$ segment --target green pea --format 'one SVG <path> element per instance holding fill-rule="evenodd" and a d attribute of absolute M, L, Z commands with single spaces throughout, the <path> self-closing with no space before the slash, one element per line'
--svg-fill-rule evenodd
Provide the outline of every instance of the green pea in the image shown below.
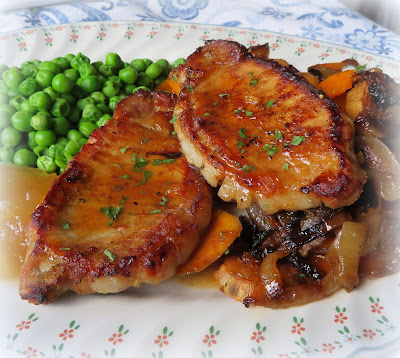
<path fill-rule="evenodd" d="M 62 98 L 66 100 L 69 104 L 70 106 L 75 105 L 76 101 L 73 95 L 71 94 L 62 94 L 61 97 Z"/>
<path fill-rule="evenodd" d="M 79 72 L 81 77 L 83 78 L 91 75 L 95 75 L 97 74 L 97 70 L 96 69 L 93 65 L 88 63 L 85 63 L 79 66 Z"/>
<path fill-rule="evenodd" d="M 52 124 L 50 115 L 45 112 L 39 112 L 37 113 L 31 117 L 30 122 L 30 126 L 35 130 L 45 130 L 50 129 Z"/>
<path fill-rule="evenodd" d="M 66 137 L 59 137 L 56 139 L 56 143 L 54 144 L 57 144 L 65 146 L 67 144 L 68 140 Z"/>
<path fill-rule="evenodd" d="M 21 96 L 22 95 L 18 95 L 10 99 L 9 104 L 10 106 L 14 107 L 17 111 L 21 110 L 21 104 L 25 101 L 25 97 Z"/>
<path fill-rule="evenodd" d="M 93 131 L 97 128 L 97 125 L 93 123 L 89 122 L 82 122 L 79 127 L 79 131 L 83 134 L 84 137 L 88 138 Z"/>
<path fill-rule="evenodd" d="M 42 87 L 40 88 L 44 88 L 50 86 L 55 75 L 53 72 L 43 69 L 44 70 L 39 70 L 36 74 L 35 78 L 38 86 Z"/>
<path fill-rule="evenodd" d="M 95 104 L 99 104 L 100 103 L 105 104 L 107 102 L 108 98 L 103 93 L 99 91 L 94 91 L 96 92 L 91 93 L 89 97 L 93 100 Z"/>
<path fill-rule="evenodd" d="M 74 124 L 78 122 L 81 117 L 81 114 L 82 112 L 78 107 L 72 106 L 70 110 L 70 112 L 68 116 L 67 117 L 68 121 L 72 124 Z"/>
<path fill-rule="evenodd" d="M 21 110 L 28 111 L 34 114 L 38 111 L 37 110 L 34 106 L 33 107 L 30 103 L 28 99 L 27 99 L 22 102 L 21 102 L 20 106 Z"/>
<path fill-rule="evenodd" d="M 71 126 L 67 119 L 63 117 L 57 117 L 51 119 L 53 130 L 57 136 L 63 136 L 67 135 L 68 131 L 70 130 Z"/>
<path fill-rule="evenodd" d="M 27 144 L 28 148 L 32 150 L 36 147 L 36 143 L 34 138 L 35 136 L 35 131 L 29 131 L 27 135 Z"/>
<path fill-rule="evenodd" d="M 53 158 L 54 158 L 59 155 L 63 155 L 63 153 L 65 149 L 65 145 L 54 144 L 50 146 L 48 150 L 48 154 L 45 154 Z"/>
<path fill-rule="evenodd" d="M 7 92 L 0 91 L 0 104 L 8 104 L 9 102 L 9 97 L 7 93 Z"/>
<path fill-rule="evenodd" d="M 152 90 L 145 86 L 138 86 L 140 87 L 136 87 L 133 92 L 134 93 L 140 90 L 150 91 Z"/>
<path fill-rule="evenodd" d="M 153 86 L 153 80 L 145 73 L 139 73 L 138 76 L 137 80 L 135 84 L 140 87 L 140 86 L 144 86 L 148 88 L 152 88 Z"/>
<path fill-rule="evenodd" d="M 132 94 L 137 86 L 132 84 L 128 84 L 126 85 L 125 85 L 123 89 L 123 93 L 128 94 L 126 95 Z"/>
<path fill-rule="evenodd" d="M 49 148 L 42 146 L 35 146 L 33 149 L 33 153 L 38 157 L 46 155 L 47 156 L 49 152 Z"/>
<path fill-rule="evenodd" d="M 15 152 L 13 159 L 14 164 L 21 166 L 37 167 L 36 166 L 37 156 L 31 151 L 27 149 L 20 149 Z"/>
<path fill-rule="evenodd" d="M 70 53 L 64 56 L 64 58 L 68 61 L 70 62 L 75 56 L 74 54 Z"/>
<path fill-rule="evenodd" d="M 31 112 L 27 111 L 19 111 L 15 113 L 14 113 L 11 119 L 12 126 L 16 129 L 21 132 L 28 132 L 32 130 L 33 129 L 30 123 L 32 115 Z"/>
<path fill-rule="evenodd" d="M 107 79 L 118 84 L 119 88 L 120 87 L 124 84 L 123 83 L 120 77 L 114 75 L 112 76 L 111 76 Z"/>
<path fill-rule="evenodd" d="M 103 84 L 102 91 L 108 98 L 118 95 L 120 91 L 120 89 L 119 85 L 115 82 L 108 80 Z"/>
<path fill-rule="evenodd" d="M 47 172 L 48 173 L 52 173 L 56 171 L 57 169 L 57 167 L 53 159 L 54 158 L 52 158 L 48 156 L 42 156 L 38 158 L 36 163 L 38 168 L 43 170 Z"/>
<path fill-rule="evenodd" d="M 146 70 L 147 66 L 145 62 L 141 59 L 135 59 L 130 62 L 130 66 L 135 69 L 138 73 L 143 72 Z"/>
<path fill-rule="evenodd" d="M 151 63 L 153 64 L 149 65 L 145 71 L 145 72 L 150 78 L 154 80 L 156 78 L 161 74 L 163 70 L 161 66 L 160 65 L 156 63 Z"/>
<path fill-rule="evenodd" d="M 146 68 L 150 66 L 153 62 L 153 61 L 147 58 L 145 58 L 141 60 L 145 61 L 144 62 L 146 66 Z"/>
<path fill-rule="evenodd" d="M 88 77 L 82 78 L 81 85 L 85 92 L 90 93 L 97 91 L 102 88 L 101 87 L 102 85 L 100 80 L 97 76 L 93 75 L 89 75 Z"/>
<path fill-rule="evenodd" d="M 60 168 L 64 170 L 66 169 L 68 164 L 66 159 L 64 155 L 59 155 L 55 157 L 54 161 L 56 165 Z"/>
<path fill-rule="evenodd" d="M 23 75 L 22 74 L 18 68 L 14 66 L 3 72 L 2 77 L 6 84 L 9 88 L 17 88 L 19 85 L 24 79 Z"/>
<path fill-rule="evenodd" d="M 131 67 L 127 67 L 125 68 L 120 70 L 119 73 L 119 77 L 124 83 L 129 84 L 134 84 L 137 78 L 137 71 Z"/>
<path fill-rule="evenodd" d="M 51 85 L 56 92 L 63 94 L 71 92 L 72 89 L 74 84 L 64 73 L 60 73 L 53 77 L 53 79 Z"/>
<path fill-rule="evenodd" d="M 0 149 L 0 162 L 5 162 L 12 161 L 14 156 L 14 149 L 12 148 L 7 147 L 3 147 L 1 148 Z"/>
<path fill-rule="evenodd" d="M 70 111 L 70 106 L 67 100 L 63 98 L 56 98 L 53 102 L 53 103 L 50 109 L 51 114 L 55 117 L 67 117 Z"/>
<path fill-rule="evenodd" d="M 72 89 L 71 94 L 78 100 L 83 98 L 87 96 L 87 94 L 81 87 L 76 84 L 75 83 Z"/>
<path fill-rule="evenodd" d="M 78 143 L 81 149 L 87 142 L 89 140 L 86 138 L 83 138 L 79 139 Z"/>
<path fill-rule="evenodd" d="M 109 114 L 103 114 L 103 116 L 98 120 L 97 125 L 100 127 L 104 125 L 107 121 L 109 119 L 113 117 Z"/>
<path fill-rule="evenodd" d="M 72 68 L 64 70 L 64 75 L 68 78 L 74 83 L 76 83 L 76 82 L 80 77 L 79 71 L 75 69 Z"/>
<path fill-rule="evenodd" d="M 67 136 L 68 140 L 71 141 L 77 141 L 81 138 L 83 138 L 83 135 L 79 131 L 75 129 L 72 129 L 68 131 Z"/>
<path fill-rule="evenodd" d="M 35 79 L 30 77 L 29 77 L 22 81 L 18 87 L 18 90 L 24 95 L 29 96 L 35 92 L 37 88 L 37 84 Z"/>
<path fill-rule="evenodd" d="M 58 57 L 54 59 L 53 62 L 54 63 L 59 67 L 61 71 L 63 71 L 70 68 L 70 64 L 68 60 L 64 57 Z"/>
<path fill-rule="evenodd" d="M 0 111 L 4 111 L 10 113 L 10 115 L 13 115 L 16 111 L 14 107 L 8 104 L 0 104 Z"/>
<path fill-rule="evenodd" d="M 0 128 L 4 128 L 7 127 L 11 125 L 11 119 L 12 115 L 10 112 L 3 110 L 0 109 Z"/>
<path fill-rule="evenodd" d="M 92 65 L 96 68 L 97 72 L 102 64 L 103 66 L 103 62 L 101 61 L 95 61 L 97 62 L 93 62 Z"/>
<path fill-rule="evenodd" d="M 79 110 L 83 111 L 83 110 L 87 104 L 93 104 L 95 103 L 93 99 L 91 97 L 87 97 L 82 99 L 77 102 L 77 108 L 79 108 Z"/>
<path fill-rule="evenodd" d="M 59 97 L 59 95 L 53 88 L 49 86 L 49 87 L 44 88 L 43 91 L 44 92 L 48 94 L 51 98 L 53 100 L 58 97 Z"/>
<path fill-rule="evenodd" d="M 85 63 L 90 63 L 90 59 L 86 56 L 79 52 L 70 62 L 71 67 L 79 71 L 79 66 Z"/>
<path fill-rule="evenodd" d="M 32 63 L 29 63 L 29 64 L 23 67 L 21 67 L 21 71 L 22 75 L 26 78 L 30 77 L 34 78 L 36 75 L 38 71 L 37 67 Z"/>
<path fill-rule="evenodd" d="M 50 130 L 40 130 L 35 133 L 35 140 L 37 144 L 37 145 L 42 146 L 48 147 L 53 144 L 54 144 L 56 140 L 56 136 L 54 132 Z"/>
<path fill-rule="evenodd" d="M 98 107 L 96 107 L 96 105 L 88 103 L 84 108 L 83 112 L 82 113 L 82 119 L 87 120 L 85 121 L 96 122 L 102 115 L 102 113 Z"/>
<path fill-rule="evenodd" d="M 118 72 L 116 70 L 116 69 L 109 65 L 101 65 L 98 70 L 100 73 L 106 77 L 112 76 L 113 75 Z"/>
<path fill-rule="evenodd" d="M 96 106 L 103 114 L 105 113 L 112 114 L 112 112 L 113 112 L 109 106 L 105 104 L 99 103 L 100 104 L 96 104 Z"/>
<path fill-rule="evenodd" d="M 0 75 L 1 77 L 3 73 L 7 70 L 8 70 L 8 66 L 4 64 L 0 64 Z"/>
<path fill-rule="evenodd" d="M 173 64 L 173 68 L 175 68 L 181 64 L 184 64 L 185 63 L 185 59 L 183 58 L 179 58 L 175 60 Z"/>
<path fill-rule="evenodd" d="M 46 70 L 51 72 L 55 74 L 57 74 L 61 72 L 61 70 L 59 66 L 53 62 L 49 61 L 44 61 L 40 63 L 38 67 L 39 71 L 42 70 Z"/>
<path fill-rule="evenodd" d="M 169 66 L 170 66 L 169 62 L 165 59 L 159 59 L 155 62 L 158 64 L 162 67 L 162 71 L 164 74 L 168 74 L 169 70 Z"/>
<path fill-rule="evenodd" d="M 28 149 L 28 147 L 24 142 L 24 138 L 22 138 L 21 142 L 13 149 L 16 151 L 18 151 L 20 149 Z"/>
<path fill-rule="evenodd" d="M 8 93 L 9 98 L 12 98 L 23 94 L 18 90 L 18 87 L 14 88 L 9 88 L 7 91 L 7 95 Z"/>
<path fill-rule="evenodd" d="M 113 96 L 115 97 L 111 97 L 109 102 L 109 106 L 113 112 L 114 110 L 115 112 L 115 109 L 118 104 L 121 100 L 121 97 L 119 96 Z"/>
<path fill-rule="evenodd" d="M 79 144 L 77 140 L 70 140 L 65 147 L 64 154 L 67 157 L 68 154 L 73 156 L 77 154 L 79 152 L 80 148 Z"/>
<path fill-rule="evenodd" d="M 118 70 L 122 68 L 123 68 L 123 63 L 119 55 L 115 53 L 107 53 L 106 57 L 105 58 L 105 64 L 110 66 Z"/>
<path fill-rule="evenodd" d="M 43 110 L 47 111 L 50 109 L 52 102 L 51 97 L 46 93 L 42 91 L 38 91 L 30 96 L 29 99 L 31 105 L 35 107 L 39 110 Z"/>

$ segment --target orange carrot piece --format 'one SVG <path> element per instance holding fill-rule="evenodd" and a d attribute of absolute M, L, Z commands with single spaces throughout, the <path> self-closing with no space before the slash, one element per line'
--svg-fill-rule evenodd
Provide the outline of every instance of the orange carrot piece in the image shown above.
<path fill-rule="evenodd" d="M 180 90 L 180 85 L 176 80 L 175 82 L 172 78 L 168 78 L 160 84 L 155 88 L 155 90 L 160 91 L 165 91 L 173 93 L 177 95 L 179 94 Z"/>
<path fill-rule="evenodd" d="M 183 275 L 190 274 L 202 271 L 224 254 L 235 239 L 240 235 L 242 228 L 239 218 L 222 210 L 220 210 L 213 213 L 213 217 L 210 225 L 208 229 L 201 239 L 199 244 L 187 262 L 179 267 L 178 266 L 177 275 Z"/>
<path fill-rule="evenodd" d="M 340 72 L 333 75 L 320 82 L 317 87 L 323 91 L 327 95 L 331 98 L 338 96 L 344 93 L 348 90 L 352 88 L 353 83 L 357 75 L 355 70 L 348 70 L 346 71 Z"/>

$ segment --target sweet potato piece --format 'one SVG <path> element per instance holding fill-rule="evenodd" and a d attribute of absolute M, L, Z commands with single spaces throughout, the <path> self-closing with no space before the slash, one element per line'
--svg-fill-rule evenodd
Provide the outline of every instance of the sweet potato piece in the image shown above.
<path fill-rule="evenodd" d="M 357 76 L 355 70 L 348 70 L 346 71 L 340 72 L 333 75 L 320 82 L 317 88 L 321 89 L 327 95 L 331 98 L 338 96 L 344 93 L 348 90 L 352 88 L 353 83 Z"/>
<path fill-rule="evenodd" d="M 178 95 L 180 91 L 180 84 L 171 78 L 167 78 L 167 79 L 158 85 L 155 89 L 157 91 L 164 91 L 172 93 Z"/>

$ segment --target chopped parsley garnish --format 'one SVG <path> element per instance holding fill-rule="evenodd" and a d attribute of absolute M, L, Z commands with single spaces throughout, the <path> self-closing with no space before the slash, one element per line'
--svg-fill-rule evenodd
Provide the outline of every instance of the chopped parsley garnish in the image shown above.
<path fill-rule="evenodd" d="M 216 149 L 214 149 L 210 154 L 211 157 L 216 151 Z"/>
<path fill-rule="evenodd" d="M 130 175 L 126 174 L 118 178 L 118 180 L 125 179 L 129 179 L 130 177 Z"/>
<path fill-rule="evenodd" d="M 255 171 L 258 169 L 253 165 L 251 165 L 251 168 Z"/>
<path fill-rule="evenodd" d="M 185 84 L 186 87 L 189 91 L 191 94 L 193 91 L 193 87 L 189 85 Z"/>
<path fill-rule="evenodd" d="M 304 136 L 300 136 L 294 135 L 291 142 L 290 141 L 290 145 L 296 145 L 296 146 L 301 144 L 304 140 L 305 142 L 305 138 Z"/>
<path fill-rule="evenodd" d="M 251 75 L 249 76 L 253 75 L 253 72 L 249 72 L 248 75 Z"/>
<path fill-rule="evenodd" d="M 298 276 L 300 279 L 305 277 L 305 274 L 301 273 L 300 272 Z"/>
<path fill-rule="evenodd" d="M 277 148 L 279 147 L 277 147 L 269 144 L 265 144 L 263 148 L 261 149 L 264 151 L 269 155 L 271 156 L 277 153 L 279 149 Z"/>
<path fill-rule="evenodd" d="M 138 160 L 137 157 L 135 160 L 136 162 L 132 169 L 134 172 L 138 172 L 142 170 L 141 168 L 142 168 L 150 162 L 142 157 L 141 156 Z"/>
<path fill-rule="evenodd" d="M 170 123 L 172 124 L 173 123 L 177 121 L 177 118 L 175 114 L 174 114 L 169 122 Z"/>
<path fill-rule="evenodd" d="M 210 116 L 210 113 L 204 113 L 203 116 L 205 117 Z"/>
<path fill-rule="evenodd" d="M 243 128 L 238 131 L 240 137 L 244 138 L 248 138 L 248 137 L 245 133 L 244 135 L 245 129 L 246 128 Z"/>
<path fill-rule="evenodd" d="M 263 208 L 266 208 L 268 205 L 266 202 L 263 206 Z"/>
<path fill-rule="evenodd" d="M 230 96 L 230 94 L 229 94 L 223 93 L 225 94 L 219 94 L 220 99 L 221 98 L 226 96 Z"/>
<path fill-rule="evenodd" d="M 144 174 L 144 178 L 139 182 L 134 185 L 144 185 L 150 177 L 152 174 L 152 172 L 150 171 L 145 171 Z"/>
<path fill-rule="evenodd" d="M 246 116 L 251 116 L 254 114 L 252 113 L 254 112 L 245 110 L 244 112 Z"/>
<path fill-rule="evenodd" d="M 123 154 L 130 148 L 128 147 L 124 147 L 120 149 L 121 153 Z"/>
<path fill-rule="evenodd" d="M 151 211 L 148 213 L 153 214 L 160 213 L 162 211 L 159 209 L 155 209 Z"/>
<path fill-rule="evenodd" d="M 288 170 L 289 166 L 289 164 L 288 163 L 284 163 L 283 168 L 282 166 L 282 170 Z"/>
<path fill-rule="evenodd" d="M 62 227 L 64 230 L 69 230 L 70 228 L 70 222 L 67 221 L 67 223 L 66 221 Z"/>
<path fill-rule="evenodd" d="M 111 224 L 116 221 L 117 217 L 121 211 L 123 207 L 122 206 L 118 206 L 115 208 L 112 206 L 108 207 L 102 207 L 100 208 L 100 212 L 105 214 L 105 216 L 111 218 L 111 219 L 108 224 L 109 226 L 113 225 Z"/>
<path fill-rule="evenodd" d="M 242 112 L 239 110 L 234 110 L 233 112 L 234 114 L 238 114 Z"/>
<path fill-rule="evenodd" d="M 154 162 L 150 163 L 153 165 L 167 164 L 174 163 L 175 159 L 167 159 L 163 160 L 159 159 L 155 159 Z"/>
<path fill-rule="evenodd" d="M 213 108 L 214 107 L 220 102 L 217 101 L 213 103 L 212 104 Z"/>
<path fill-rule="evenodd" d="M 257 83 L 258 81 L 258 79 L 252 79 L 254 80 L 250 81 L 250 86 L 254 87 Z"/>
<path fill-rule="evenodd" d="M 239 140 L 237 144 L 237 146 L 239 149 L 243 147 L 243 145 L 244 145 L 242 141 Z"/>
<path fill-rule="evenodd" d="M 283 135 L 281 131 L 275 130 L 274 132 L 274 136 L 275 140 L 279 140 L 282 139 Z"/>
<path fill-rule="evenodd" d="M 146 194 L 146 192 L 147 191 L 143 190 L 142 189 L 141 194 Z"/>
<path fill-rule="evenodd" d="M 227 249 L 224 254 L 227 255 L 231 252 L 229 251 L 231 250 Z"/>
<path fill-rule="evenodd" d="M 59 250 L 62 250 L 67 251 L 72 249 L 68 247 L 67 247 L 63 247 L 59 248 Z"/>
<path fill-rule="evenodd" d="M 120 191 L 124 188 L 120 185 L 116 185 L 115 187 L 117 191 Z"/>
<path fill-rule="evenodd" d="M 119 164 L 115 163 L 111 163 L 112 165 L 118 167 L 120 170 L 121 168 L 121 166 Z"/>
<path fill-rule="evenodd" d="M 355 69 L 356 73 L 360 73 L 366 70 L 367 64 L 363 65 L 359 65 L 355 67 Z"/>
<path fill-rule="evenodd" d="M 116 255 L 115 255 L 108 249 L 107 248 L 104 252 L 105 255 L 112 261 L 114 261 L 116 257 Z"/>
<path fill-rule="evenodd" d="M 271 107 L 275 102 L 275 100 L 271 100 L 267 102 L 267 109 L 270 109 Z"/>
<path fill-rule="evenodd" d="M 249 166 L 245 164 L 246 165 L 243 165 L 241 169 L 245 171 L 247 173 L 251 172 L 250 171 L 250 167 Z"/>
<path fill-rule="evenodd" d="M 143 144 L 147 143 L 149 140 L 148 138 L 144 138 L 142 141 Z"/>
<path fill-rule="evenodd" d="M 165 205 L 168 201 L 168 199 L 164 197 L 162 197 L 162 199 L 159 204 L 161 205 Z"/>

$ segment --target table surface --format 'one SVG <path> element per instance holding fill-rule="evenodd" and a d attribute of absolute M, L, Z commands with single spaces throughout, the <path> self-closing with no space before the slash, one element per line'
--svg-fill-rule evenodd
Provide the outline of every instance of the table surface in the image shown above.
<path fill-rule="evenodd" d="M 291 35 L 295 35 L 346 46 L 394 59 L 400 59 L 400 36 L 382 27 L 335 0 L 322 1 L 318 0 L 201 0 L 123 0 L 101 1 L 21 0 L 0 3 L 0 33 L 21 29 L 49 25 L 87 21 L 126 20 L 153 21 L 174 21 L 240 27 L 272 31 Z"/>

